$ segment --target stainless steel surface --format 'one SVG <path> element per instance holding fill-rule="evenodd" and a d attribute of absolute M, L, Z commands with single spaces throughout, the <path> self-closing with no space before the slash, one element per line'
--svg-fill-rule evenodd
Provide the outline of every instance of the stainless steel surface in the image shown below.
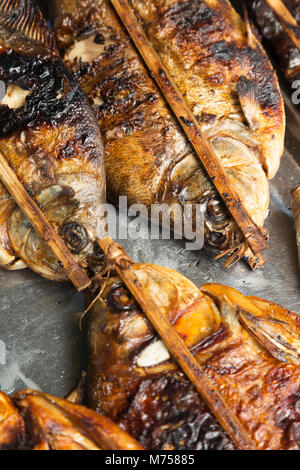
<path fill-rule="evenodd" d="M 76 292 L 70 284 L 62 284 L 46 281 L 28 270 L 16 272 L 0 271 L 0 389 L 9 393 L 21 388 L 28 387 L 39 388 L 47 392 L 63 396 L 75 385 L 85 360 L 85 334 L 79 330 L 79 318 L 83 308 L 83 295 Z M 270 232 L 270 248 L 266 253 L 267 265 L 262 269 L 252 273 L 245 263 L 240 263 L 229 270 L 222 269 L 222 261 L 215 261 L 210 253 L 205 249 L 199 252 L 184 251 L 184 242 L 159 240 L 159 241 L 140 240 L 123 242 L 133 259 L 139 262 L 149 262 L 173 268 L 184 274 L 198 285 L 208 282 L 218 282 L 233 286 L 245 293 L 260 296 L 279 303 L 284 306 L 300 313 L 299 269 L 297 263 L 296 243 L 289 197 L 290 190 L 300 182 L 300 119 L 287 99 L 287 128 L 286 149 L 279 173 L 270 185 L 271 191 L 270 215 L 266 225 Z"/>

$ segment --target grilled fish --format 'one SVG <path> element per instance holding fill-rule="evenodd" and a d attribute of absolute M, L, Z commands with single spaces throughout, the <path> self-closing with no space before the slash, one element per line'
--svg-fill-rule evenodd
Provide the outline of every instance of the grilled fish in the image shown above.
<path fill-rule="evenodd" d="M 300 52 L 294 45 L 284 30 L 276 16 L 264 0 L 248 0 L 247 3 L 251 15 L 260 33 L 266 41 L 272 48 L 272 52 L 278 60 L 279 66 L 289 84 L 292 85 L 295 80 L 300 80 Z M 300 23 L 300 4 L 299 0 L 284 0 L 284 3 L 298 23 Z"/>
<path fill-rule="evenodd" d="M 106 166 L 109 198 L 117 202 L 120 195 L 126 195 L 130 204 L 143 203 L 149 208 L 153 203 L 180 204 L 201 204 L 205 210 L 205 241 L 222 252 L 241 246 L 242 236 L 225 209 L 218 194 L 173 117 L 110 6 L 107 0 L 61 0 L 56 2 L 55 31 L 58 45 L 65 62 L 79 80 L 92 105 L 103 135 L 106 157 Z M 267 177 L 273 177 L 277 171 L 283 148 L 285 120 L 282 100 L 276 76 L 264 52 L 252 33 L 249 23 L 245 24 L 226 0 L 212 1 L 189 0 L 182 2 L 159 0 L 131 2 L 148 34 L 216 152 L 246 208 L 258 226 L 262 227 L 268 214 L 269 192 Z"/>
<path fill-rule="evenodd" d="M 5 94 L 0 105 L 0 151 L 11 165 L 29 193 L 36 201 L 53 226 L 60 234 L 80 265 L 85 269 L 96 260 L 98 255 L 95 245 L 96 238 L 101 236 L 101 224 L 98 207 L 105 201 L 105 183 L 104 152 L 99 127 L 79 85 L 60 59 L 52 33 L 36 6 L 29 0 L 0 0 L 0 79 L 5 85 Z M 2 185 L 0 185 L 0 265 L 8 269 L 22 268 L 26 265 L 46 278 L 58 280 L 66 279 L 65 271 L 14 203 Z"/>
<path fill-rule="evenodd" d="M 87 408 L 53 396 L 28 389 L 16 393 L 11 399 L 0 391 L 0 450 L 10 449 L 17 450 L 25 449 L 40 450 L 143 450 L 141 445 L 108 418 L 102 416 Z"/>
<path fill-rule="evenodd" d="M 199 289 L 185 277 L 169 269 L 147 264 L 136 264 L 133 269 L 137 280 L 152 293 L 152 299 L 164 312 L 212 381 L 237 418 L 253 439 L 258 449 L 300 449 L 300 317 L 277 305 L 255 297 L 246 297 L 232 288 L 216 284 L 204 285 Z M 169 353 L 118 276 L 113 274 L 109 280 L 94 286 L 94 296 L 100 290 L 101 296 L 93 304 L 88 317 L 89 356 L 88 387 L 88 405 L 112 418 L 137 439 L 147 449 L 167 450 L 208 449 L 233 449 L 233 444 L 194 388 L 173 362 Z"/>
<path fill-rule="evenodd" d="M 0 392 L 0 450 L 15 449 L 21 448 L 24 446 L 25 438 L 25 426 L 24 421 L 22 417 L 11 400 L 2 392 Z"/>

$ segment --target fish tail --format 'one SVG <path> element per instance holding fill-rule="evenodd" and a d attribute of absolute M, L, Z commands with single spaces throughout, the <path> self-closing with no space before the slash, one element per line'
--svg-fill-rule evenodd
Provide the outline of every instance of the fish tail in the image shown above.
<path fill-rule="evenodd" d="M 43 17 L 41 12 L 37 6 L 30 0 L 0 0 L 0 34 L 1 42 L 5 44 L 6 48 L 11 48 L 15 49 L 17 45 L 26 49 L 29 45 L 32 52 L 36 51 L 41 48 L 48 53 L 57 53 L 57 48 L 55 42 L 53 33 Z"/>

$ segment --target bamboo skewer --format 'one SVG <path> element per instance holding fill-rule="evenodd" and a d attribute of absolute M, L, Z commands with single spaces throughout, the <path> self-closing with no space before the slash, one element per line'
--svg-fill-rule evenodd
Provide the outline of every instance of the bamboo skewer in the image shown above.
<path fill-rule="evenodd" d="M 278 18 L 283 28 L 293 43 L 298 49 L 300 52 L 300 31 L 297 22 L 293 17 L 287 8 L 284 4 L 282 0 L 265 0 L 268 5 L 273 11 Z"/>
<path fill-rule="evenodd" d="M 110 0 L 114 7 L 150 71 L 160 88 L 164 96 L 180 123 L 185 133 L 195 150 L 197 155 L 210 177 L 232 216 L 243 234 L 247 243 L 251 249 L 259 264 L 263 264 L 264 260 L 260 253 L 267 248 L 267 243 L 261 231 L 247 212 L 229 178 L 206 138 L 203 134 L 199 125 L 194 115 L 188 107 L 177 86 L 144 32 L 127 0 Z"/>
<path fill-rule="evenodd" d="M 107 237 L 97 242 L 107 258 L 107 262 L 112 264 L 134 297 L 157 332 L 161 337 L 177 362 L 193 384 L 237 447 L 241 449 L 253 449 L 257 448 L 256 444 L 232 411 L 203 369 L 198 363 L 170 323 L 153 300 L 145 287 L 140 284 L 133 269 L 134 264 L 122 247 Z M 7 162 L 4 156 L 0 152 L 0 178 L 7 189 L 33 226 L 58 259 L 62 262 L 70 279 L 78 290 L 83 290 L 91 284 L 91 280 L 76 262 L 59 235 L 55 231 L 42 212 L 26 191 L 14 172 Z"/>
<path fill-rule="evenodd" d="M 158 307 L 149 294 L 147 288 L 141 285 L 134 271 L 134 263 L 122 247 L 108 237 L 97 241 L 107 259 L 108 263 L 111 263 L 118 273 L 131 293 L 142 309 L 146 316 L 162 339 L 168 348 L 175 360 L 180 366 L 206 403 L 210 409 L 237 447 L 244 450 L 254 449 L 258 448 L 255 442 L 234 414 L 231 409 L 205 372 L 203 368 L 196 360 L 187 347 L 184 342 Z"/>
<path fill-rule="evenodd" d="M 62 240 L 34 201 L 28 194 L 16 175 L 4 157 L 0 152 L 0 178 L 7 189 L 18 205 L 25 214 L 33 226 L 57 258 L 63 265 L 69 278 L 77 289 L 81 291 L 88 287 L 91 283 L 91 281 L 83 269 L 76 263 L 75 259 Z"/>

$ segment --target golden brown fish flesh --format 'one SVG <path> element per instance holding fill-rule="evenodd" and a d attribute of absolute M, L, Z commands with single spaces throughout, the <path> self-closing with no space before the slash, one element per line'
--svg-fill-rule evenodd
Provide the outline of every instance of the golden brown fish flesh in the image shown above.
<path fill-rule="evenodd" d="M 64 0 L 56 2 L 55 31 L 59 47 L 65 62 L 78 78 L 96 114 L 104 139 L 109 196 L 116 202 L 121 194 L 128 196 L 129 203 L 144 203 L 148 208 L 155 203 L 201 204 L 205 209 L 205 238 L 207 243 L 223 251 L 237 247 L 241 242 L 241 234 L 224 208 L 220 198 L 161 96 L 107 0 Z M 131 2 L 145 29 L 216 152 L 246 208 L 258 226 L 262 227 L 268 214 L 269 192 L 267 177 L 273 177 L 278 168 L 283 146 L 285 122 L 283 104 L 276 76 L 262 48 L 254 36 L 249 25 L 244 23 L 226 0 L 210 1 L 191 0 L 182 2 L 152 0 Z"/>
<path fill-rule="evenodd" d="M 217 284 L 204 285 L 199 289 L 186 278 L 172 270 L 148 264 L 136 264 L 134 268 L 136 278 L 151 291 L 153 299 L 165 314 L 191 351 L 244 429 L 248 432 L 258 449 L 300 449 L 300 317 L 273 303 L 257 298 L 244 296 L 232 288 Z M 173 361 L 168 351 L 147 320 L 119 277 L 115 275 L 95 288 L 95 296 L 100 289 L 101 295 L 91 308 L 88 318 L 90 355 L 88 375 L 88 405 L 110 417 L 140 441 L 146 449 L 230 449 L 234 446 L 214 416 L 202 400 L 197 392 Z"/>
<path fill-rule="evenodd" d="M 50 222 L 59 233 L 82 267 L 87 268 L 97 256 L 95 249 L 95 239 L 101 235 L 100 228 L 99 207 L 105 200 L 104 154 L 99 127 L 79 85 L 61 61 L 51 32 L 36 6 L 29 0 L 0 0 L 0 78 L 5 84 L 5 95 L 0 104 L 0 150 L 14 170 L 26 189 L 36 201 Z M 58 280 L 66 279 L 65 271 L 32 227 L 21 211 L 16 207 L 4 188 L 0 185 L 0 266 L 11 269 L 27 266 L 47 278 Z"/>
<path fill-rule="evenodd" d="M 22 417 L 17 409 L 9 397 L 0 391 L 0 450 L 5 450 L 22 448 L 25 443 L 25 425 Z"/>

